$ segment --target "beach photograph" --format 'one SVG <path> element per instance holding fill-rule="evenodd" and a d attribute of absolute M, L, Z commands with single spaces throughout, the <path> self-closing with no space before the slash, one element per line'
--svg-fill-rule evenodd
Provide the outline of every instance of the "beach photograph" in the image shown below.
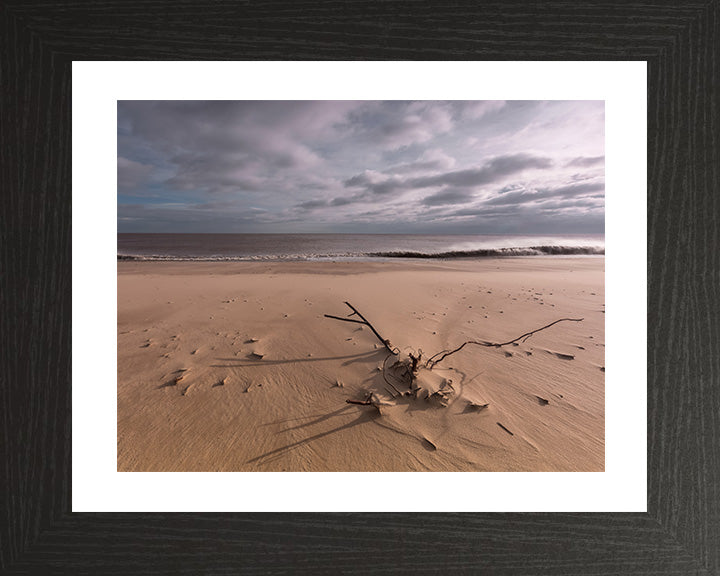
<path fill-rule="evenodd" d="M 140 101 L 120 100 L 117 105 L 117 466 L 118 472 L 601 472 L 605 470 L 605 106 L 603 101 L 519 101 Z"/>

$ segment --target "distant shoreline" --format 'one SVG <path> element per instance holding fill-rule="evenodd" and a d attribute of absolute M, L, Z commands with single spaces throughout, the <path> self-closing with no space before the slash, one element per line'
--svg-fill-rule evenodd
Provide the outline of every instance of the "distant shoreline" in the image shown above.
<path fill-rule="evenodd" d="M 234 234 L 201 235 L 185 234 L 124 234 L 118 236 L 117 259 L 133 261 L 308 261 L 339 260 L 343 261 L 393 259 L 460 259 L 529 256 L 568 256 L 605 255 L 604 235 L 463 235 L 307 234 L 278 234 L 270 235 Z"/>

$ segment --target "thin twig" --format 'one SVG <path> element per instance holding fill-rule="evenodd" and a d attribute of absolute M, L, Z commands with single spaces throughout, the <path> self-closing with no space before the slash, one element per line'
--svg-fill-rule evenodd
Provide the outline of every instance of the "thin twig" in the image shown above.
<path fill-rule="evenodd" d="M 356 323 L 366 325 L 366 322 L 349 318 L 344 318 L 327 314 L 323 316 L 330 318 L 342 321 Z"/>
<path fill-rule="evenodd" d="M 390 381 L 387 376 L 386 366 L 387 364 L 387 360 L 393 356 L 389 353 L 385 358 L 382 365 L 382 370 L 381 370 L 384 381 L 392 387 L 398 395 L 402 395 L 402 394 Z"/>
<path fill-rule="evenodd" d="M 521 338 L 528 337 L 536 333 L 552 326 L 560 322 L 565 321 L 570 321 L 579 322 L 585 320 L 582 318 L 578 319 L 566 318 L 562 318 L 551 323 L 538 329 L 531 331 L 520 336 L 510 341 L 504 343 L 492 344 L 497 347 L 508 345 L 513 343 L 521 339 Z"/>
<path fill-rule="evenodd" d="M 483 341 L 467 341 L 465 342 L 455 349 L 451 351 L 444 350 L 435 354 L 427 360 L 426 365 L 427 368 L 431 369 L 447 357 L 463 349 L 466 345 L 471 344 L 488 347 L 500 347 L 512 344 L 523 338 L 527 339 L 529 336 L 546 329 L 562 321 L 571 321 L 578 322 L 583 320 L 583 318 L 578 319 L 566 318 L 562 318 L 542 327 L 519 336 L 507 342 L 499 343 L 495 343 Z M 436 360 L 434 359 L 438 356 L 441 356 Z"/>
<path fill-rule="evenodd" d="M 512 432 L 502 424 L 499 422 L 497 422 L 497 425 L 503 429 L 506 432 L 512 436 L 514 436 L 513 432 Z"/>
<path fill-rule="evenodd" d="M 342 321 L 363 324 L 369 327 L 374 334 L 387 350 L 393 355 L 397 355 L 397 352 L 391 348 L 390 341 L 383 338 L 366 318 L 354 307 L 347 301 L 344 303 L 354 312 L 350 316 L 356 315 L 360 317 L 362 321 L 349 318 L 343 318 L 326 314 L 323 316 Z"/>

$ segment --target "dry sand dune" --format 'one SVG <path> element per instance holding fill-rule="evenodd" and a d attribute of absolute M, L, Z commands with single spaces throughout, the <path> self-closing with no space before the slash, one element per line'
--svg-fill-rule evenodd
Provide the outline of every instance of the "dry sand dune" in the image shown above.
<path fill-rule="evenodd" d="M 210 263 L 118 262 L 118 471 L 600 471 L 604 470 L 604 258 L 521 258 L 446 262 Z M 348 316 L 344 301 L 350 301 L 402 354 L 423 352 L 423 358 L 470 340 L 504 342 L 561 318 L 584 318 L 583 322 L 562 322 L 513 345 L 491 348 L 471 345 L 442 361 L 422 377 L 431 397 L 396 395 L 382 373 L 388 353 L 368 327 L 326 318 L 324 314 Z M 362 401 L 370 397 L 375 405 L 347 404 L 347 400 Z"/>

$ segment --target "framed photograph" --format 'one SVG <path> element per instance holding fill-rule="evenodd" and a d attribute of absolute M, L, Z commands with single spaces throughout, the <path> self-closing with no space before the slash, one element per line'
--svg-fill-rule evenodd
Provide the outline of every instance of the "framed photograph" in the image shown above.
<path fill-rule="evenodd" d="M 158 7 L 132 15 L 111 7 L 83 9 L 61 4 L 48 8 L 13 6 L 2 10 L 3 77 L 16 79 L 2 94 L 3 187 L 10 191 L 5 223 L 3 410 L 4 511 L 0 555 L 2 573 L 436 572 L 442 570 L 519 574 L 716 573 L 720 567 L 717 541 L 717 432 L 713 384 L 711 260 L 708 256 L 718 175 L 710 159 L 717 155 L 717 75 L 711 55 L 718 26 L 717 3 L 668 8 L 635 5 L 603 15 L 603 7 L 508 10 L 499 4 L 461 14 L 455 7 L 422 15 L 419 6 L 315 8 L 301 34 L 291 13 L 257 7 L 181 7 L 168 28 Z M 356 47 L 339 50 L 364 13 Z M 515 35 L 488 42 L 510 17 Z M 395 34 L 409 24 L 421 34 L 413 42 Z M 233 33 L 211 34 L 214 25 Z"/>
<path fill-rule="evenodd" d="M 96 305 L 74 310 L 75 348 L 85 350 L 102 365 L 117 365 L 118 387 L 94 387 L 91 364 L 74 372 L 74 511 L 548 511 L 645 511 L 645 426 L 645 362 L 627 362 L 615 333 L 645 343 L 645 286 L 642 275 L 630 287 L 621 279 L 644 266 L 645 234 L 632 223 L 647 220 L 643 195 L 626 198 L 626 188 L 645 189 L 646 63 L 439 62 L 405 63 L 74 63 L 73 152 L 93 166 L 74 179 L 76 297 Z M 428 499 L 348 499 L 357 490 L 380 495 L 405 472 L 433 472 L 435 481 L 456 486 L 452 494 Z M 172 472 L 180 493 L 167 489 L 163 474 L 130 478 L 134 472 Z M 117 198 L 97 198 L 96 189 L 118 186 Z M 605 228 L 610 248 L 624 246 L 605 266 Z M 117 447 L 117 462 L 109 449 L 99 458 L 95 443 Z M 105 254 L 117 251 L 117 272 Z M 302 490 L 303 500 L 293 499 L 291 487 Z M 117 339 L 117 352 L 101 344 Z M 105 268 L 84 265 L 103 259 Z"/>
<path fill-rule="evenodd" d="M 118 471 L 333 472 L 603 472 L 605 468 L 605 100 L 225 100 L 117 100 L 118 146 L 118 330 L 117 467 Z M 637 180 L 644 180 L 644 121 L 637 129 Z M 640 107 L 645 99 L 644 63 L 635 64 Z M 329 63 L 318 79 L 308 72 L 308 81 L 324 90 L 322 78 L 337 77 Z M 368 85 L 384 69 L 405 66 L 385 63 L 360 80 Z M 75 205 L 83 205 L 95 192 L 77 187 Z M 252 76 L 243 66 L 227 65 L 230 76 Z M 357 78 L 367 66 L 344 63 L 345 70 Z M 465 75 L 484 75 L 484 66 L 467 63 Z M 443 64 L 424 64 L 426 76 L 437 77 Z M 644 283 L 639 283 L 637 309 L 644 307 Z M 639 315 L 638 338 L 645 338 L 644 314 Z M 82 85 L 82 66 L 75 69 L 74 86 Z M 272 66 L 263 76 L 287 76 Z M 79 128 L 74 137 L 96 144 Z M 645 235 L 635 237 L 643 254 Z M 624 138 L 632 128 L 623 121 Z"/>

